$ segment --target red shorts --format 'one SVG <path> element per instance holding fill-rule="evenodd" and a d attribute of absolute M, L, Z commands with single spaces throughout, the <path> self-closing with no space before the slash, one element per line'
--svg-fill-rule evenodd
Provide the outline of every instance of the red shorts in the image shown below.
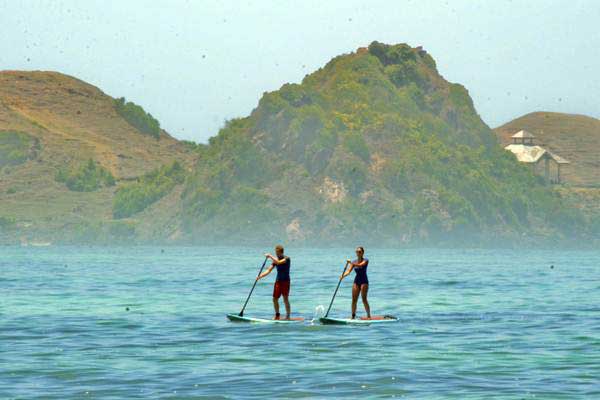
<path fill-rule="evenodd" d="M 285 297 L 289 296 L 290 288 L 290 282 L 289 280 L 287 281 L 276 281 L 274 287 L 273 293 L 273 297 L 278 299 L 279 297 L 283 295 Z"/>

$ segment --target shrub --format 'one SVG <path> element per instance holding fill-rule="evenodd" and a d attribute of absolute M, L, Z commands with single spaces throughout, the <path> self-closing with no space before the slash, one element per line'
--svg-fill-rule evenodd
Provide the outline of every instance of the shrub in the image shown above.
<path fill-rule="evenodd" d="M 344 135 L 343 143 L 346 149 L 353 154 L 357 156 L 364 161 L 367 162 L 369 161 L 370 155 L 369 149 L 365 140 L 363 136 L 360 132 L 353 131 Z"/>
<path fill-rule="evenodd" d="M 22 163 L 35 156 L 36 150 L 39 150 L 39 142 L 35 139 L 26 133 L 14 131 L 0 131 L 0 167 L 7 165 L 17 165 Z"/>
<path fill-rule="evenodd" d="M 132 222 L 118 221 L 114 221 L 108 225 L 108 232 L 112 238 L 117 239 L 129 239 L 135 237 L 135 226 Z"/>
<path fill-rule="evenodd" d="M 177 161 L 169 166 L 163 166 L 139 178 L 137 182 L 121 187 L 116 194 L 113 203 L 113 214 L 114 218 L 126 218 L 142 211 L 152 204 L 159 200 L 172 190 L 176 184 L 182 183 L 185 177 L 185 173 L 182 167 Z"/>
<path fill-rule="evenodd" d="M 197 151 L 205 146 L 207 146 L 206 145 L 189 140 L 181 140 L 180 143 L 186 148 L 192 151 Z"/>
<path fill-rule="evenodd" d="M 122 97 L 114 100 L 115 110 L 130 124 L 143 134 L 146 134 L 158 139 L 160 138 L 160 126 L 159 121 L 154 118 L 151 114 L 146 112 L 142 107 L 132 102 L 127 102 L 124 97 Z"/>
<path fill-rule="evenodd" d="M 89 192 L 94 191 L 102 187 L 115 186 L 115 178 L 111 173 L 93 160 L 89 159 L 87 163 L 77 167 L 65 167 L 58 170 L 55 177 L 56 181 L 65 183 L 68 188 L 73 191 L 84 192 Z"/>
<path fill-rule="evenodd" d="M 123 245 L 125 240 L 129 245 L 136 240 L 136 224 L 132 221 L 111 221 L 95 220 L 86 220 L 70 225 L 69 229 L 63 237 L 61 242 L 71 244 L 95 243 L 98 244 L 116 244 Z"/>
<path fill-rule="evenodd" d="M 14 217 L 2 216 L 0 216 L 0 229 L 3 230 L 8 230 L 14 228 L 16 224 L 16 221 Z"/>

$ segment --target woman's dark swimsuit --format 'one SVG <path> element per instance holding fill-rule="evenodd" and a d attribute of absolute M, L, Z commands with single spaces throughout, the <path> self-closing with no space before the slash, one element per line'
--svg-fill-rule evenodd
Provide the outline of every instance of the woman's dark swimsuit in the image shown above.
<path fill-rule="evenodd" d="M 366 257 L 362 259 L 367 263 L 362 267 L 355 266 L 354 271 L 356 274 L 354 281 L 354 284 L 357 284 L 359 287 L 364 284 L 369 284 L 369 283 L 367 275 L 367 269 L 369 261 Z M 353 263 L 358 263 L 358 260 L 354 260 Z"/>

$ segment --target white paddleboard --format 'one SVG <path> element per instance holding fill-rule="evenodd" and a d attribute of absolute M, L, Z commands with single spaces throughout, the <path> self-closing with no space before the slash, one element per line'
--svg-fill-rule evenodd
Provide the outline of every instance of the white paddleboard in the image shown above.
<path fill-rule="evenodd" d="M 323 324 L 327 324 L 350 325 L 367 325 L 379 323 L 384 323 L 399 322 L 398 318 L 390 315 L 383 316 L 372 316 L 370 320 L 365 317 L 352 319 L 350 318 L 343 318 L 323 317 L 318 320 Z"/>
<path fill-rule="evenodd" d="M 299 323 L 304 321 L 304 318 L 300 317 L 296 317 L 288 319 L 281 319 L 277 320 L 273 319 L 261 318 L 242 316 L 237 315 L 239 314 L 227 314 L 227 317 L 230 321 L 235 322 L 261 323 L 279 324 L 282 323 Z"/>

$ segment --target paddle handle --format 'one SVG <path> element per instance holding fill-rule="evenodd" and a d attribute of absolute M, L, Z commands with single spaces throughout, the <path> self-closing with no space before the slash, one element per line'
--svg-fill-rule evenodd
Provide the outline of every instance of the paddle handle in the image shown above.
<path fill-rule="evenodd" d="M 341 276 L 333 295 L 332 299 L 325 315 L 325 317 L 327 317 L 330 311 L 339 288 L 343 278 Z M 347 268 L 348 264 L 348 262 L 346 262 L 346 263 L 343 270 L 342 275 L 344 274 Z"/>
<path fill-rule="evenodd" d="M 241 311 L 240 310 L 239 316 L 242 317 L 245 309 L 247 305 L 255 287 L 257 283 L 258 279 L 255 279 L 254 283 L 250 291 Z M 257 275 L 257 278 L 261 274 L 265 266 L 268 259 L 268 257 L 265 257 L 265 259 Z"/>

